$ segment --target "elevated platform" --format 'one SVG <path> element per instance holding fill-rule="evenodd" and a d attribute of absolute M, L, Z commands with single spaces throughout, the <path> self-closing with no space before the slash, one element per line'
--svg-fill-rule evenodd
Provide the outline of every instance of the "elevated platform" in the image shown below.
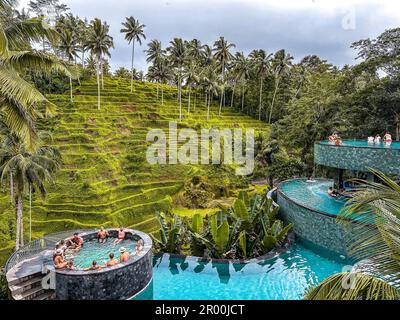
<path fill-rule="evenodd" d="M 344 140 L 342 145 L 339 146 L 331 144 L 327 141 L 316 142 L 314 146 L 314 160 L 316 164 L 341 169 L 368 172 L 370 167 L 371 168 L 379 170 L 386 174 L 395 175 L 400 175 L 400 142 L 394 142 L 390 145 L 380 144 L 368 144 L 368 142 L 363 140 Z"/>

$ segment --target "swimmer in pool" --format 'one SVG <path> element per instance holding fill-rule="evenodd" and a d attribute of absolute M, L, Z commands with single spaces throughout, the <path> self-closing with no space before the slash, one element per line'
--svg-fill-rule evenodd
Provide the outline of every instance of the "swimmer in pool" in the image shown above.
<path fill-rule="evenodd" d="M 383 138 L 384 142 L 386 146 L 390 146 L 392 142 L 392 137 L 390 133 L 388 132 L 387 131 Z"/>
<path fill-rule="evenodd" d="M 125 240 L 126 233 L 123 227 L 121 226 L 118 231 L 118 238 L 114 241 L 114 245 L 118 244 Z"/>
<path fill-rule="evenodd" d="M 108 237 L 109 237 L 109 234 L 107 230 L 105 230 L 103 226 L 102 226 L 98 232 L 97 234 L 98 238 L 98 242 L 100 243 L 104 243 L 106 242 Z"/>
<path fill-rule="evenodd" d="M 328 195 L 332 197 L 337 197 L 337 193 L 335 189 L 333 187 L 329 187 L 328 191 Z"/>
<path fill-rule="evenodd" d="M 368 144 L 374 144 L 374 137 L 373 136 L 369 136 L 368 139 Z"/>
<path fill-rule="evenodd" d="M 119 261 L 118 260 L 114 258 L 114 253 L 110 253 L 109 256 L 109 261 L 106 262 L 106 266 L 109 267 L 109 266 L 113 266 L 119 263 Z"/>

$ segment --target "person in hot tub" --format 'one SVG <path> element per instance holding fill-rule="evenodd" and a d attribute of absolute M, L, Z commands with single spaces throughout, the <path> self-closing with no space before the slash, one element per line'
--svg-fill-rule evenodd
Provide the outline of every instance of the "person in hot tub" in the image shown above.
<path fill-rule="evenodd" d="M 98 232 L 97 234 L 98 238 L 98 242 L 100 243 L 104 243 L 106 242 L 108 237 L 109 237 L 109 234 L 107 230 L 102 226 Z"/>
<path fill-rule="evenodd" d="M 383 138 L 385 145 L 390 145 L 392 142 L 392 137 L 390 133 L 388 132 L 386 132 Z"/>
<path fill-rule="evenodd" d="M 125 240 L 126 233 L 124 228 L 121 226 L 118 231 L 118 238 L 114 241 L 114 245 L 118 244 Z"/>
<path fill-rule="evenodd" d="M 124 247 L 122 247 L 119 249 L 120 255 L 120 260 L 121 264 L 122 262 L 126 262 L 129 258 L 129 254 Z"/>

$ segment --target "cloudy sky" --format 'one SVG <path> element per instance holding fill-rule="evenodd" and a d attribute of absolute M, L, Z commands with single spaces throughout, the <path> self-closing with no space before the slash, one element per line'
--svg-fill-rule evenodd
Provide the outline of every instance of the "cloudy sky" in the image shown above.
<path fill-rule="evenodd" d="M 130 67 L 130 48 L 119 31 L 124 17 L 132 15 L 146 26 L 145 31 L 147 38 L 142 47 L 138 47 L 135 66 L 140 69 L 146 69 L 144 50 L 148 41 L 152 39 L 159 39 L 165 48 L 173 37 L 181 37 L 185 39 L 197 38 L 206 43 L 212 44 L 220 36 L 224 36 L 228 41 L 236 44 L 236 49 L 247 53 L 256 48 L 261 48 L 271 52 L 284 48 L 294 56 L 296 61 L 309 54 L 316 54 L 332 63 L 341 66 L 345 64 L 354 64 L 355 53 L 350 47 L 351 42 L 370 37 L 375 37 L 386 29 L 400 26 L 400 2 L 396 0 L 339 0 L 335 1 L 323 0 L 117 0 L 63 0 L 62 2 L 68 5 L 74 14 L 90 19 L 97 17 L 107 21 L 111 28 L 111 34 L 114 38 L 115 48 L 112 52 L 111 64 L 113 68 L 121 66 Z M 29 0 L 22 0 L 19 5 L 24 6 Z"/>

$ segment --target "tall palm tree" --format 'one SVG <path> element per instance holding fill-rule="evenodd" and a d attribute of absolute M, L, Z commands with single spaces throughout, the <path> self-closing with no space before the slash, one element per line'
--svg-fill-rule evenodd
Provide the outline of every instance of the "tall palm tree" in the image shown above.
<path fill-rule="evenodd" d="M 220 37 L 219 40 L 215 41 L 213 50 L 214 54 L 214 58 L 218 61 L 220 69 L 221 69 L 221 77 L 222 85 L 219 115 L 221 114 L 222 106 L 224 102 L 225 96 L 225 76 L 226 68 L 229 62 L 233 59 L 233 55 L 230 51 L 231 48 L 235 48 L 235 44 L 231 43 L 229 43 L 223 38 L 225 37 Z"/>
<path fill-rule="evenodd" d="M 89 35 L 87 39 L 87 47 L 91 52 L 96 61 L 96 71 L 98 91 L 98 109 L 99 111 L 101 106 L 100 99 L 100 81 L 101 63 L 103 56 L 112 57 L 109 50 L 114 47 L 113 38 L 109 34 L 109 27 L 105 22 L 104 25 L 100 19 L 96 18 L 91 23 Z"/>
<path fill-rule="evenodd" d="M 159 64 L 162 59 L 165 52 L 162 48 L 161 43 L 160 41 L 156 40 L 151 40 L 148 44 L 148 49 L 146 50 L 145 51 L 147 55 L 146 61 L 149 63 L 153 63 L 153 65 Z M 154 78 L 157 84 L 157 100 L 159 96 L 159 88 L 157 78 Z M 153 74 L 151 73 L 151 71 L 149 75 Z"/>
<path fill-rule="evenodd" d="M 62 53 L 71 64 L 78 55 L 78 39 L 74 38 L 73 33 L 67 29 L 65 29 L 60 32 L 60 41 L 58 46 L 58 50 Z M 72 75 L 69 76 L 70 88 L 70 101 L 73 102 L 73 94 L 72 79 Z"/>
<path fill-rule="evenodd" d="M 131 70 L 132 74 L 131 81 L 131 94 L 133 91 L 133 78 L 134 62 L 135 42 L 138 42 L 140 46 L 142 43 L 142 39 L 146 39 L 144 32 L 145 25 L 139 23 L 139 20 L 137 20 L 132 16 L 128 17 L 126 17 L 126 21 L 122 23 L 123 27 L 120 31 L 121 33 L 125 33 L 125 39 L 128 41 L 129 45 L 132 41 L 132 63 Z"/>
<path fill-rule="evenodd" d="M 175 68 L 177 80 L 178 97 L 180 109 L 180 113 L 179 118 L 181 122 L 182 118 L 182 95 L 181 91 L 182 87 L 183 69 L 187 58 L 187 50 L 186 46 L 184 42 L 181 38 L 174 38 L 170 43 L 170 47 L 166 48 L 169 53 L 169 58 L 173 67 Z"/>
<path fill-rule="evenodd" d="M 161 58 L 161 59 L 151 66 L 150 66 L 148 71 L 157 82 L 161 84 L 161 105 L 164 105 L 164 85 L 166 84 L 173 79 L 173 74 L 168 62 L 165 58 Z"/>
<path fill-rule="evenodd" d="M 28 191 L 37 190 L 44 197 L 46 193 L 45 183 L 54 181 L 54 174 L 60 165 L 60 158 L 59 153 L 55 149 L 43 146 L 33 151 L 29 150 L 24 142 L 22 142 L 15 134 L 9 134 L 2 143 L 0 151 L 0 182 L 2 185 L 8 176 L 13 172 L 14 196 L 17 220 L 16 239 L 16 251 L 24 244 L 23 229 L 23 199 Z"/>
<path fill-rule="evenodd" d="M 206 74 L 201 80 L 202 86 L 203 86 L 206 92 L 206 97 L 207 117 L 207 121 L 209 120 L 210 114 L 210 107 L 212 99 L 214 95 L 218 94 L 219 89 L 217 76 L 215 72 L 215 68 L 209 67 Z"/>
<path fill-rule="evenodd" d="M 289 74 L 291 66 L 291 62 L 294 58 L 289 54 L 285 54 L 285 51 L 282 49 L 276 53 L 273 62 L 273 70 L 272 72 L 275 78 L 275 87 L 273 96 L 271 104 L 270 112 L 268 122 L 271 123 L 272 115 L 273 110 L 276 96 L 279 86 L 280 81 L 282 77 Z"/>
<path fill-rule="evenodd" d="M 199 82 L 199 71 L 197 66 L 193 58 L 191 57 L 185 65 L 184 73 L 183 76 L 186 80 L 186 86 L 189 88 L 188 93 L 188 113 L 190 113 L 191 99 L 191 95 L 192 87 L 196 85 L 195 84 Z"/>
<path fill-rule="evenodd" d="M 43 104 L 49 113 L 55 106 L 51 103 L 30 83 L 26 81 L 23 77 L 28 71 L 50 75 L 53 71 L 61 71 L 69 77 L 70 73 L 66 65 L 55 56 L 34 50 L 31 46 L 31 42 L 40 42 L 44 37 L 53 43 L 57 40 L 58 34 L 54 29 L 50 28 L 39 18 L 26 19 L 14 14 L 15 10 L 11 6 L 12 1 L 0 0 L 0 108 L 3 112 L 3 119 L 12 131 L 25 141 L 29 146 L 33 147 L 38 138 L 34 124 L 34 120 L 40 115 L 38 111 Z"/>
<path fill-rule="evenodd" d="M 250 55 L 251 60 L 254 67 L 255 73 L 260 80 L 259 101 L 259 120 L 261 120 L 262 103 L 262 99 L 263 83 L 270 70 L 270 59 L 272 55 L 273 54 L 268 54 L 268 56 L 264 49 L 261 49 L 257 50 L 253 50 Z"/>
<path fill-rule="evenodd" d="M 366 274 L 360 271 L 351 273 L 345 272 L 331 276 L 306 294 L 306 299 L 315 300 L 327 299 L 354 300 L 375 300 L 400 299 L 400 290 L 399 286 L 400 274 L 400 185 L 379 171 L 372 170 L 382 183 L 371 182 L 362 180 L 354 180 L 360 185 L 354 196 L 337 218 L 339 224 L 346 226 L 351 224 L 356 228 L 355 232 L 356 236 L 347 243 L 351 257 L 359 261 L 367 258 L 370 266 Z M 350 219 L 358 219 L 365 223 L 355 225 Z"/>
<path fill-rule="evenodd" d="M 250 76 L 250 65 L 249 61 L 242 52 L 237 52 L 235 55 L 232 71 L 234 79 L 234 84 L 232 92 L 231 103 L 231 107 L 233 107 L 233 103 L 234 99 L 235 89 L 238 82 L 242 82 L 244 87 L 246 81 Z M 243 89 L 242 96 L 242 112 L 243 110 L 243 103 L 244 91 Z"/>

